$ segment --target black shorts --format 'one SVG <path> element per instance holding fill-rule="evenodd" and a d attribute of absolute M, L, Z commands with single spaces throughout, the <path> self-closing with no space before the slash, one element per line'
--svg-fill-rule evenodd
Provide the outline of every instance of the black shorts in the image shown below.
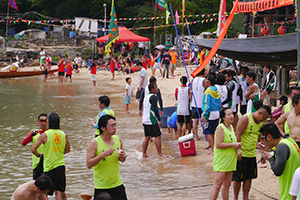
<path fill-rule="evenodd" d="M 65 74 L 65 72 L 58 72 L 58 76 L 64 76 Z"/>
<path fill-rule="evenodd" d="M 127 198 L 124 185 L 123 184 L 119 186 L 114 188 L 108 189 L 94 189 L 94 199 L 96 199 L 96 198 L 100 193 L 105 192 L 109 193 L 113 198 L 111 199 L 122 200 L 127 200 Z"/>
<path fill-rule="evenodd" d="M 207 120 L 206 124 L 205 122 L 204 125 L 204 129 L 203 134 L 206 135 L 215 134 L 215 131 L 219 123 L 219 119 L 215 119 L 217 120 Z"/>
<path fill-rule="evenodd" d="M 74 65 L 73 65 L 75 70 L 77 70 L 78 69 L 78 65 L 76 64 Z"/>
<path fill-rule="evenodd" d="M 240 112 L 242 115 L 246 114 L 247 109 L 247 105 L 240 105 Z"/>
<path fill-rule="evenodd" d="M 141 95 L 141 93 L 143 89 L 142 87 L 140 92 L 137 87 L 136 95 L 135 98 L 139 99 Z"/>
<path fill-rule="evenodd" d="M 243 181 L 247 179 L 256 179 L 257 177 L 257 168 L 256 157 L 248 158 L 243 156 L 241 161 L 237 161 L 237 167 L 236 171 L 233 172 L 233 176 L 232 181 L 242 182 Z"/>
<path fill-rule="evenodd" d="M 101 58 L 103 58 L 103 54 L 98 54 L 98 59 Z"/>
<path fill-rule="evenodd" d="M 43 73 L 44 75 L 48 75 L 48 70 L 44 70 Z"/>
<path fill-rule="evenodd" d="M 191 118 L 194 119 L 198 119 L 202 116 L 199 116 L 197 111 L 196 107 L 192 107 L 191 114 Z M 200 108 L 198 108 L 200 115 L 202 114 L 202 109 Z"/>
<path fill-rule="evenodd" d="M 35 180 L 43 174 L 43 154 L 41 158 L 40 157 L 40 161 L 39 163 L 35 169 L 33 169 L 33 180 Z"/>
<path fill-rule="evenodd" d="M 145 137 L 151 136 L 152 137 L 157 137 L 161 135 L 161 131 L 157 124 L 155 125 L 147 125 L 143 124 L 144 128 L 144 131 Z"/>
<path fill-rule="evenodd" d="M 190 121 L 190 115 L 178 115 L 177 118 L 177 122 L 180 123 L 189 123 Z"/>
<path fill-rule="evenodd" d="M 51 170 L 48 172 L 44 172 L 44 176 L 45 175 L 51 178 L 53 182 L 54 186 L 53 190 L 52 190 L 47 194 L 52 196 L 54 192 L 54 190 L 57 190 L 61 192 L 65 192 L 66 184 L 65 167 L 66 166 L 60 166 L 56 168 L 52 170 Z"/>
<path fill-rule="evenodd" d="M 70 77 L 70 79 L 72 75 L 68 74 L 66 74 L 66 78 Z"/>

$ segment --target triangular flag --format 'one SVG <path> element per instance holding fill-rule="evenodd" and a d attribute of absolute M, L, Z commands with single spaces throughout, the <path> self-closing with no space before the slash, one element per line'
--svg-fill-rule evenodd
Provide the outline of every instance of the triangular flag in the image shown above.
<path fill-rule="evenodd" d="M 176 20 L 176 24 L 179 24 L 180 23 L 179 14 L 178 16 L 178 11 L 176 10 L 175 14 Z"/>
<path fill-rule="evenodd" d="M 168 20 L 169 18 L 170 13 L 167 9 L 166 11 L 166 24 L 170 23 L 169 22 Z"/>

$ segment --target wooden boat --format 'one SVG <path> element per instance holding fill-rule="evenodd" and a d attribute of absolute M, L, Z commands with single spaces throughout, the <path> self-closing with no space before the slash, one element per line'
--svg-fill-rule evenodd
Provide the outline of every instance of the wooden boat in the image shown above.
<path fill-rule="evenodd" d="M 19 71 L 17 72 L 0 72 L 0 78 L 9 78 L 24 77 L 33 76 L 42 75 L 43 73 L 43 71 Z M 48 74 L 50 74 L 54 72 L 58 71 L 58 69 L 52 69 L 54 70 L 50 70 L 49 69 Z"/>

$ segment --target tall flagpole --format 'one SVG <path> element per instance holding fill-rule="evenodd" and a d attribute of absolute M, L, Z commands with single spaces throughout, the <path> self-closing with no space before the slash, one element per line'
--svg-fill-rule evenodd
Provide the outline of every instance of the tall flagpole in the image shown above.
<path fill-rule="evenodd" d="M 156 23 L 156 6 L 154 2 L 154 30 L 153 28 L 154 32 L 154 48 L 156 45 L 156 36 L 155 31 L 156 27 L 155 29 Z"/>
<path fill-rule="evenodd" d="M 9 0 L 8 2 L 7 13 L 6 26 L 6 40 L 8 36 L 8 24 L 9 10 Z M 6 48 L 6 42 L 5 44 L 5 50 Z"/>
<path fill-rule="evenodd" d="M 8 24 L 9 10 L 9 2 L 8 0 L 7 14 L 6 27 L 6 38 L 8 34 Z"/>

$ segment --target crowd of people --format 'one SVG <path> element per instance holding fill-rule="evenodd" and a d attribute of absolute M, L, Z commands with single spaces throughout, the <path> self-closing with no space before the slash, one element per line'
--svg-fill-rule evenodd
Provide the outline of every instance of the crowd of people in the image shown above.
<path fill-rule="evenodd" d="M 249 199 L 249 193 L 251 189 L 252 180 L 257 178 L 257 153 L 261 154 L 260 162 L 264 164 L 268 160 L 272 170 L 278 178 L 281 199 L 285 200 L 299 198 L 300 172 L 300 136 L 298 131 L 300 127 L 296 119 L 300 117 L 300 87 L 290 87 L 290 96 L 292 101 L 288 103 L 287 97 L 282 95 L 279 99 L 282 106 L 272 113 L 270 107 L 276 96 L 276 75 L 268 65 L 264 66 L 267 76 L 262 89 L 256 83 L 257 74 L 242 64 L 238 67 L 232 59 L 220 56 L 210 63 L 211 67 L 200 71 L 188 85 L 187 76 L 181 76 L 180 85 L 175 91 L 178 137 L 192 132 L 195 140 L 200 140 L 198 127 L 200 120 L 203 125 L 203 133 L 208 143 L 207 149 L 213 157 L 214 183 L 210 191 L 209 200 L 217 199 L 222 187 L 222 199 L 229 199 L 229 189 L 233 181 L 233 197 L 237 200 L 242 187 L 243 199 Z M 145 138 L 142 143 L 143 158 L 148 158 L 147 151 L 149 142 L 154 138 L 158 156 L 165 159 L 169 156 L 162 153 L 161 136 L 161 117 L 163 113 L 163 102 L 161 92 L 158 86 L 156 76 L 156 68 L 160 71 L 160 77 L 170 78 L 174 76 L 177 60 L 186 60 L 193 64 L 197 58 L 200 64 L 204 59 L 207 52 L 203 48 L 196 56 L 187 43 L 182 45 L 184 52 L 192 57 L 180 59 L 169 39 L 164 50 L 156 48 L 153 53 L 144 52 L 145 45 L 139 44 L 139 51 L 142 55 L 135 63 L 123 52 L 121 56 L 116 58 L 110 55 L 110 60 L 105 64 L 103 60 L 104 48 L 99 46 L 98 53 L 99 65 L 93 58 L 90 65 L 93 84 L 96 86 L 96 69 L 103 65 L 111 70 L 113 80 L 116 69 L 128 74 L 134 71 L 133 66 L 139 73 L 136 95 L 134 95 L 130 77 L 127 77 L 124 97 L 125 113 L 129 114 L 129 106 L 133 97 L 139 101 L 139 114 L 142 119 Z M 34 130 L 23 140 L 22 146 L 32 142 L 33 180 L 18 187 L 13 195 L 12 199 L 47 199 L 47 194 L 51 195 L 55 193 L 56 199 L 67 199 L 65 191 L 66 184 L 64 154 L 71 151 L 67 135 L 60 128 L 60 119 L 57 113 L 52 112 L 48 114 L 43 113 L 38 116 L 38 129 Z M 116 134 L 116 123 L 115 114 L 110 107 L 110 99 L 106 95 L 99 97 L 99 105 L 100 111 L 95 122 L 88 124 L 95 129 L 95 137 L 87 146 L 86 167 L 93 168 L 94 180 L 94 198 L 100 200 L 104 196 L 110 196 L 115 199 L 127 199 L 126 191 L 120 176 L 119 162 L 126 162 L 126 154 L 123 148 L 122 140 Z M 71 82 L 72 60 L 60 57 L 58 75 L 59 82 L 67 81 L 68 76 Z M 43 68 L 48 61 L 45 53 L 45 58 L 41 58 Z M 151 76 L 148 83 L 147 67 L 151 67 Z M 75 65 L 79 66 L 79 60 L 78 56 L 74 59 Z M 273 123 L 264 123 L 270 117 Z M 240 80 L 238 76 L 239 71 L 241 75 Z M 171 74 L 168 73 L 171 65 Z M 126 68 L 126 62 L 130 64 Z M 67 64 L 66 76 L 64 79 Z"/>

